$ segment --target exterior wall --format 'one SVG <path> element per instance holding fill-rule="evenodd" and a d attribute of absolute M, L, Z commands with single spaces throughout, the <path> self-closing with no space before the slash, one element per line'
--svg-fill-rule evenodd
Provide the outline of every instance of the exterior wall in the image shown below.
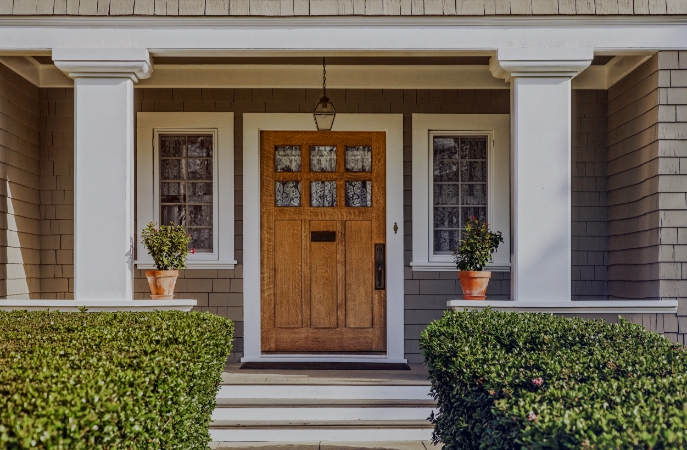
<path fill-rule="evenodd" d="M 241 358 L 243 350 L 243 259 L 242 248 L 243 234 L 242 205 L 243 112 L 310 112 L 320 95 L 319 90 L 289 89 L 135 89 L 135 111 L 235 111 L 235 254 L 238 264 L 234 270 L 183 270 L 177 284 L 177 291 L 181 296 L 198 300 L 198 309 L 229 317 L 237 326 L 233 358 Z M 408 264 L 412 260 L 411 175 L 412 113 L 510 113 L 509 91 L 502 90 L 329 90 L 329 94 L 340 113 L 400 113 L 404 114 L 405 278 L 405 313 L 406 357 L 412 362 L 421 362 L 418 344 L 419 335 L 429 322 L 440 317 L 446 309 L 446 301 L 462 295 L 456 272 L 413 272 Z M 41 214 L 45 245 L 42 255 L 44 298 L 73 298 L 73 89 L 44 89 L 41 93 L 42 131 L 42 195 Z M 605 203 L 605 175 L 604 132 L 605 91 L 574 91 L 574 129 L 573 159 L 575 166 L 573 228 L 575 232 L 573 244 L 577 257 L 572 276 L 576 295 L 586 298 L 602 298 L 605 290 L 605 217 L 603 211 Z M 509 273 L 494 273 L 488 293 L 492 299 L 507 299 L 510 291 Z M 143 271 L 136 270 L 135 298 L 147 298 L 148 288 Z"/>
<path fill-rule="evenodd" d="M 3 65 L 0 65 L 0 298 L 39 298 L 41 286 L 40 257 L 41 240 L 40 215 L 40 193 L 39 130 L 40 124 L 39 89 Z"/>
<path fill-rule="evenodd" d="M 606 146 L 606 114 L 607 92 L 603 90 L 572 90 L 572 115 L 573 119 L 572 150 L 572 291 L 573 299 L 606 299 L 608 278 L 607 267 L 608 252 L 607 217 Z"/>
<path fill-rule="evenodd" d="M 74 91 L 70 88 L 57 88 L 53 89 L 41 89 L 40 101 L 41 115 L 41 182 L 40 186 L 41 202 L 40 210 L 41 226 L 41 298 L 50 299 L 73 299 L 74 284 L 73 286 L 74 209 Z"/>
<path fill-rule="evenodd" d="M 390 15 L 562 15 L 582 14 L 587 15 L 627 15 L 637 14 L 646 15 L 687 14 L 687 6 L 683 0 L 652 0 L 648 1 L 588 0 L 584 1 L 560 0 L 544 1 L 528 0 L 355 0 L 182 0 L 171 2 L 144 0 L 134 0 L 111 2 L 72 2 L 61 0 L 40 0 L 30 2 L 26 1 L 6 2 L 0 6 L 0 15 L 115 15 L 226 16 L 266 16 L 371 15 L 375 16 Z"/>

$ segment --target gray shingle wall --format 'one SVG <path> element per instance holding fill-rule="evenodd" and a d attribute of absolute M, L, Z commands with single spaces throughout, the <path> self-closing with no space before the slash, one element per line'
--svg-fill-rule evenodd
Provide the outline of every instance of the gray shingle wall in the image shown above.
<path fill-rule="evenodd" d="M 607 270 L 608 250 L 607 209 L 606 118 L 607 92 L 603 90 L 572 90 L 572 116 L 573 120 L 572 147 L 572 291 L 573 299 L 607 299 L 608 274 Z"/>
<path fill-rule="evenodd" d="M 405 15 L 436 16 L 511 15 L 648 15 L 687 14 L 687 2 L 682 0 L 495 0 L 203 0 L 16 0 L 0 2 L 0 15 L 52 15 L 115 16 L 146 15 L 169 16 L 334 16 L 345 15 L 394 16 Z"/>
<path fill-rule="evenodd" d="M 42 242 L 40 234 L 40 195 L 39 130 L 40 124 L 39 89 L 0 63 L 0 298 L 39 298 L 41 285 L 40 280 L 40 250 Z"/>

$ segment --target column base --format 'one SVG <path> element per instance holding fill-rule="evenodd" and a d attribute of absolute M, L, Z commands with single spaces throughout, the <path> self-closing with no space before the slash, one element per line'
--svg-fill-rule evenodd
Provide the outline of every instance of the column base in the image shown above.
<path fill-rule="evenodd" d="M 46 300 L 42 299 L 30 300 L 19 300 L 9 299 L 7 300 L 0 300 L 0 311 L 24 310 L 29 311 L 47 310 L 69 312 L 79 312 L 81 307 L 86 307 L 87 312 L 113 312 L 118 311 L 141 312 L 158 310 L 163 311 L 175 310 L 182 311 L 190 311 L 198 302 L 193 299 L 161 300 L 123 300 L 101 301 L 75 300 Z"/>

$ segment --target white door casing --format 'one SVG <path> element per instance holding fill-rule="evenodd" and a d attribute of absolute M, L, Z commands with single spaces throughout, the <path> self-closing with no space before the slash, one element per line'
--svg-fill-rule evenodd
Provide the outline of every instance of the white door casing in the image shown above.
<path fill-rule="evenodd" d="M 345 361 L 405 363 L 404 354 L 404 278 L 403 215 L 403 114 L 337 114 L 332 131 L 386 131 L 387 208 L 386 217 L 387 266 L 387 355 L 262 355 L 260 349 L 260 300 L 261 296 L 260 275 L 260 140 L 260 130 L 315 130 L 312 114 L 255 113 L 243 115 L 243 143 L 244 271 L 244 353 L 243 362 L 256 361 Z"/>

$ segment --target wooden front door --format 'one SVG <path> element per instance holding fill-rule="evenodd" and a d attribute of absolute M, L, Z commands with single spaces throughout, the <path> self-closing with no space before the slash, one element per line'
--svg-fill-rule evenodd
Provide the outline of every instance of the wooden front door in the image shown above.
<path fill-rule="evenodd" d="M 386 350 L 385 190 L 385 132 L 303 132 L 261 131 L 261 343 L 263 352 L 377 352 Z"/>

